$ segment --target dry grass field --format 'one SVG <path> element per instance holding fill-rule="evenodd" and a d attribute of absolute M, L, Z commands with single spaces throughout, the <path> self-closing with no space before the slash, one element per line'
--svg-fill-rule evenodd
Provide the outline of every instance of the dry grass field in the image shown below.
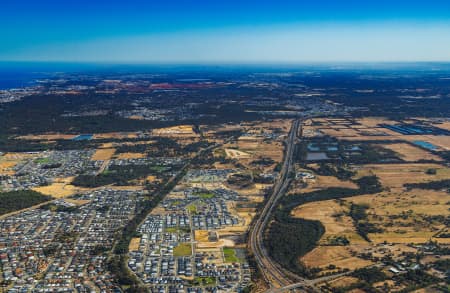
<path fill-rule="evenodd" d="M 442 150 L 450 150 L 450 136 L 438 135 L 426 135 L 428 136 L 423 136 L 423 139 L 419 138 L 414 140 L 423 140 L 428 142 L 438 147 Z"/>
<path fill-rule="evenodd" d="M 293 120 L 291 119 L 277 119 L 277 120 L 261 122 L 258 122 L 257 124 L 253 124 L 263 129 L 280 129 L 283 131 L 288 132 L 291 126 Z"/>
<path fill-rule="evenodd" d="M 342 138 L 347 137 L 358 137 L 360 136 L 358 131 L 354 129 L 350 128 L 339 129 L 327 128 L 320 128 L 319 130 L 323 133 L 330 136 Z"/>
<path fill-rule="evenodd" d="M 405 161 L 414 162 L 420 160 L 428 160 L 441 161 L 443 160 L 439 157 L 433 154 L 418 147 L 413 146 L 407 143 L 396 143 L 392 144 L 384 144 L 382 145 L 383 147 L 391 150 L 399 154 L 400 158 Z"/>
<path fill-rule="evenodd" d="M 450 121 L 444 121 L 446 122 L 439 123 L 435 123 L 433 124 L 434 126 L 445 130 L 449 130 L 450 132 Z"/>
<path fill-rule="evenodd" d="M 129 247 L 129 251 L 138 251 L 139 249 L 140 242 L 141 238 L 139 237 L 133 237 L 130 242 Z"/>
<path fill-rule="evenodd" d="M 363 117 L 365 118 L 356 119 L 356 122 L 368 128 L 373 128 L 378 127 L 379 124 L 394 124 L 397 122 L 381 117 Z"/>
<path fill-rule="evenodd" d="M 224 246 L 232 246 L 235 244 L 224 239 L 220 239 L 217 241 L 210 241 L 209 236 L 210 231 L 204 230 L 195 230 L 194 233 L 194 238 L 196 241 L 196 248 L 199 249 L 216 249 L 220 248 Z"/>
<path fill-rule="evenodd" d="M 382 258 L 389 255 L 396 259 L 404 258 L 403 253 L 417 253 L 417 248 L 409 244 L 422 244 L 432 240 L 450 246 L 450 238 L 439 238 L 439 236 L 450 231 L 445 221 L 450 215 L 450 194 L 444 191 L 413 189 L 408 191 L 403 184 L 436 181 L 450 178 L 450 169 L 440 163 L 444 160 L 435 153 L 410 144 L 415 141 L 426 141 L 438 147 L 438 151 L 450 149 L 450 137 L 442 135 L 403 135 L 379 126 L 382 124 L 396 124 L 400 122 L 375 117 L 359 119 L 313 119 L 307 123 L 308 136 L 316 136 L 320 132 L 334 137 L 339 140 L 356 141 L 381 142 L 383 147 L 397 153 L 406 163 L 355 165 L 356 174 L 354 180 L 363 176 L 376 175 L 385 189 L 382 193 L 345 198 L 343 203 L 331 200 L 304 204 L 292 210 L 292 216 L 312 220 L 320 221 L 326 229 L 316 248 L 300 259 L 306 266 L 323 268 L 320 274 L 334 271 L 327 267 L 332 264 L 338 268 L 354 269 L 371 265 L 371 261 L 360 258 L 361 254 L 371 253 L 375 257 Z M 306 179 L 307 187 L 303 188 L 298 184 L 290 192 L 308 192 L 333 187 L 358 188 L 354 184 L 342 182 L 333 176 L 316 176 L 316 179 Z M 380 230 L 376 233 L 369 232 L 367 236 L 372 242 L 367 242 L 357 233 L 355 221 L 366 222 Z M 360 220 L 353 220 L 350 216 L 351 205 L 361 205 L 367 207 Z M 345 287 L 357 281 L 349 276 L 329 282 L 330 287 Z M 345 246 L 339 246 L 335 239 L 340 236 L 347 238 L 350 243 Z M 450 129 L 450 122 L 434 125 L 443 129 Z M 416 163 L 420 160 L 431 160 L 437 163 Z M 403 123 L 415 123 L 418 121 L 410 120 Z M 381 141 L 393 141 L 391 143 Z"/>
<path fill-rule="evenodd" d="M 0 157 L 0 175 L 14 175 L 15 171 L 13 169 L 14 165 L 15 167 L 19 161 L 13 160 L 2 160 Z"/>
<path fill-rule="evenodd" d="M 416 183 L 434 181 L 450 178 L 450 169 L 439 164 L 431 164 L 410 163 L 406 164 L 376 164 L 364 165 L 358 172 L 357 177 L 360 177 L 370 175 L 374 175 L 378 176 L 383 186 L 388 188 L 403 189 L 403 184 L 410 183 Z M 435 169 L 437 173 L 436 175 L 432 175 L 426 174 L 428 169 Z"/>
<path fill-rule="evenodd" d="M 116 150 L 113 148 L 109 148 L 105 149 L 99 148 L 101 149 L 97 149 L 96 152 L 92 155 L 91 160 L 98 160 L 103 161 L 110 160 L 114 154 Z"/>
<path fill-rule="evenodd" d="M 144 188 L 144 186 L 140 185 L 133 185 L 123 186 L 119 186 L 113 185 L 115 186 L 108 186 L 108 188 L 115 190 L 125 190 L 134 191 L 143 190 Z"/>
<path fill-rule="evenodd" d="M 16 165 L 22 161 L 27 159 L 31 159 L 36 157 L 37 156 L 33 154 L 21 153 L 7 153 L 1 156 L 0 157 L 0 175 L 13 175 L 16 173 L 13 169 Z"/>
<path fill-rule="evenodd" d="M 370 222 L 383 229 L 383 233 L 370 233 L 369 238 L 375 243 L 381 243 L 385 241 L 392 243 L 425 243 L 431 239 L 443 243 L 450 243 L 449 238 L 438 238 L 434 237 L 441 230 L 446 228 L 445 223 L 433 217 L 450 216 L 449 206 L 450 196 L 447 192 L 415 189 L 405 192 L 385 192 L 375 195 L 364 195 L 345 199 L 346 201 L 360 205 L 363 204 L 369 207 L 367 211 L 369 223 Z"/>
<path fill-rule="evenodd" d="M 292 190 L 292 193 L 299 192 L 310 192 L 318 190 L 320 190 L 328 188 L 337 187 L 357 189 L 358 187 L 356 184 L 351 181 L 344 181 L 337 178 L 333 176 L 323 176 L 317 175 L 316 174 L 315 179 L 306 179 L 307 184 L 306 188 L 302 188 L 301 190 Z"/>
<path fill-rule="evenodd" d="M 155 129 L 154 128 L 153 133 L 154 135 L 165 136 L 173 136 L 180 137 L 178 136 L 187 137 L 196 137 L 199 135 L 198 134 L 194 132 L 193 127 L 192 125 L 179 125 L 177 126 L 163 128 Z"/>
<path fill-rule="evenodd" d="M 18 139 L 31 140 L 68 140 L 72 139 L 77 136 L 76 135 L 68 134 L 43 134 L 39 135 L 27 135 L 18 137 Z"/>
<path fill-rule="evenodd" d="M 341 269 L 347 268 L 351 270 L 371 265 L 373 262 L 366 260 L 353 256 L 354 252 L 351 247 L 347 246 L 318 246 L 310 252 L 300 259 L 306 266 L 311 267 L 316 267 L 324 269 L 323 273 L 327 272 L 326 266 L 327 267 L 332 264 Z"/>
<path fill-rule="evenodd" d="M 209 242 L 208 230 L 195 230 L 194 233 L 194 239 L 199 242 Z"/>
<path fill-rule="evenodd" d="M 258 168 L 263 169 L 264 172 L 271 172 L 277 163 L 282 161 L 283 155 L 283 150 L 284 148 L 281 142 L 275 141 L 269 141 L 271 142 L 264 141 L 264 139 L 260 137 L 245 137 L 244 139 L 240 139 L 235 143 L 229 143 L 224 146 L 224 151 L 226 156 L 230 158 L 238 160 L 240 164 L 244 165 L 246 168 L 251 169 Z M 263 158 L 273 160 L 273 163 L 268 165 L 253 165 L 252 162 Z"/>
<path fill-rule="evenodd" d="M 85 204 L 91 202 L 91 200 L 74 199 L 70 198 L 65 198 L 64 201 L 74 204 L 78 206 L 84 205 Z"/>
<path fill-rule="evenodd" d="M 359 280 L 359 279 L 354 277 L 348 276 L 343 276 L 329 282 L 329 285 L 334 288 L 347 287 L 358 282 Z"/>
<path fill-rule="evenodd" d="M 223 132 L 234 131 L 238 131 L 243 130 L 243 126 L 239 124 L 224 124 L 219 126 L 217 125 L 201 125 L 200 128 L 204 136 L 205 137 L 214 139 L 217 137 L 217 133 Z"/>
<path fill-rule="evenodd" d="M 322 133 L 336 138 L 340 140 L 355 141 L 393 141 L 402 140 L 411 142 L 416 141 L 425 141 L 430 143 L 442 150 L 450 150 L 450 136 L 440 135 L 404 135 L 380 126 L 380 124 L 396 124 L 398 122 L 379 117 L 373 117 L 369 118 L 364 118 L 339 122 L 339 120 L 333 119 L 314 119 L 303 129 L 307 137 L 311 137 L 318 136 L 318 133 Z M 445 122 L 441 124 L 435 124 L 434 126 L 446 129 L 449 127 L 450 122 Z M 414 123 L 415 121 L 406 120 L 405 123 L 409 122 Z M 415 153 L 416 151 L 411 152 Z"/>
<path fill-rule="evenodd" d="M 116 158 L 119 159 L 134 159 L 145 158 L 146 156 L 146 154 L 142 153 L 132 153 L 128 152 L 126 153 L 121 153 L 117 154 Z"/>
<path fill-rule="evenodd" d="M 81 189 L 79 188 L 64 182 L 55 182 L 47 186 L 36 187 L 32 189 L 43 194 L 51 196 L 54 198 L 62 198 L 70 196 L 80 192 Z"/>
<path fill-rule="evenodd" d="M 331 239 L 337 236 L 344 236 L 349 240 L 351 244 L 358 243 L 366 243 L 366 241 L 357 234 L 351 218 L 347 215 L 348 211 L 348 207 L 344 205 L 340 205 L 337 201 L 331 200 L 315 202 L 305 204 L 295 208 L 292 212 L 292 216 L 312 220 L 320 221 L 325 228 L 325 233 L 320 240 L 320 244 L 329 244 Z"/>
<path fill-rule="evenodd" d="M 133 138 L 137 138 L 138 136 L 138 134 L 133 132 L 112 132 L 108 133 L 97 133 L 93 135 L 93 139 L 118 139 Z"/>

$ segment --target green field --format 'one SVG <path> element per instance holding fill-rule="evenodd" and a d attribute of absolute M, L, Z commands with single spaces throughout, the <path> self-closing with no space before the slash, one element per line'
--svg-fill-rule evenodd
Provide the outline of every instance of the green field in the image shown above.
<path fill-rule="evenodd" d="M 166 227 L 165 232 L 171 233 L 175 233 L 179 231 L 178 230 L 177 227 L 169 227 L 171 228 L 167 228 Z"/>
<path fill-rule="evenodd" d="M 46 164 L 50 163 L 50 159 L 45 157 L 43 158 L 38 158 L 35 160 L 34 161 L 35 163 L 42 164 Z"/>
<path fill-rule="evenodd" d="M 240 262 L 241 261 L 236 255 L 236 251 L 232 248 L 224 247 L 223 250 L 224 255 L 225 259 L 225 262 L 230 263 Z"/>
<path fill-rule="evenodd" d="M 201 192 L 194 194 L 196 195 L 203 199 L 210 199 L 214 197 L 215 195 L 214 193 L 210 192 Z"/>
<path fill-rule="evenodd" d="M 192 281 L 193 285 L 198 286 L 202 286 L 200 285 L 206 286 L 215 285 L 216 283 L 216 278 L 214 277 L 197 277 Z"/>
<path fill-rule="evenodd" d="M 160 173 L 166 170 L 166 167 L 157 165 L 153 166 L 152 166 L 149 168 L 153 171 Z"/>
<path fill-rule="evenodd" d="M 195 204 L 190 204 L 192 205 L 187 206 L 187 210 L 192 214 L 196 214 L 197 212 L 197 208 Z"/>

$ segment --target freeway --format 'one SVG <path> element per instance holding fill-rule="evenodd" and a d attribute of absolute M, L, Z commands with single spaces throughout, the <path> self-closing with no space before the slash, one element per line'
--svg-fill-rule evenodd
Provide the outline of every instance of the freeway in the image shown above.
<path fill-rule="evenodd" d="M 265 293 L 298 292 L 318 292 L 316 285 L 328 281 L 350 274 L 352 271 L 342 273 L 333 275 L 320 277 L 315 279 L 308 279 L 302 278 L 283 268 L 277 263 L 272 260 L 264 246 L 264 232 L 268 222 L 270 221 L 272 212 L 280 200 L 286 192 L 291 180 L 289 175 L 293 170 L 295 145 L 297 141 L 302 135 L 301 121 L 295 120 L 292 124 L 286 143 L 286 149 L 282 168 L 275 184 L 271 195 L 266 202 L 250 233 L 249 241 L 249 245 L 253 253 L 259 269 L 264 279 L 271 286 Z M 372 265 L 378 267 L 381 265 Z"/>
<path fill-rule="evenodd" d="M 286 287 L 293 283 L 297 284 L 296 288 L 302 287 L 301 284 L 304 284 L 305 291 L 309 287 L 306 280 L 302 279 L 281 267 L 270 258 L 263 244 L 264 238 L 264 232 L 273 210 L 277 205 L 280 199 L 286 192 L 291 180 L 289 174 L 293 169 L 293 158 L 297 136 L 300 125 L 300 120 L 295 120 L 292 124 L 286 143 L 286 147 L 283 165 L 270 197 L 268 198 L 251 231 L 249 239 L 249 245 L 254 255 L 257 264 L 266 282 L 270 285 L 271 289 Z"/>

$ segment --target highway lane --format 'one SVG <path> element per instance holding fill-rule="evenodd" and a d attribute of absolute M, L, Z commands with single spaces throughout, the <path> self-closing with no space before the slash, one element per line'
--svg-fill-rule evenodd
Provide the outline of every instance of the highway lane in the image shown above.
<path fill-rule="evenodd" d="M 288 286 L 289 284 L 302 282 L 304 280 L 285 270 L 272 260 L 269 256 L 263 242 L 264 238 L 264 232 L 272 212 L 277 205 L 280 199 L 286 192 L 290 182 L 289 174 L 293 167 L 293 158 L 297 136 L 300 125 L 300 120 L 295 120 L 292 124 L 286 143 L 286 147 L 284 161 L 279 175 L 273 189 L 272 195 L 269 197 L 257 219 L 250 234 L 249 243 L 260 271 L 271 288 L 278 288 Z"/>
<path fill-rule="evenodd" d="M 285 292 L 318 292 L 315 286 L 320 283 L 338 278 L 350 274 L 352 271 L 334 275 L 321 277 L 314 279 L 308 279 L 300 277 L 293 273 L 283 268 L 277 263 L 272 260 L 264 246 L 264 232 L 268 222 L 270 221 L 272 212 L 276 207 L 279 201 L 287 191 L 291 180 L 289 173 L 293 170 L 295 145 L 298 139 L 302 134 L 301 122 L 297 120 L 293 122 L 286 143 L 286 148 L 284 160 L 279 176 L 275 184 L 271 195 L 266 202 L 250 233 L 249 243 L 252 250 L 259 269 L 270 288 L 266 292 L 274 293 Z"/>

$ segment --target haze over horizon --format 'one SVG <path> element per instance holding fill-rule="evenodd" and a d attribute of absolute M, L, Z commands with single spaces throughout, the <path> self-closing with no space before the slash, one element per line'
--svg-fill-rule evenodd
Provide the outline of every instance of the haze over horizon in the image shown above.
<path fill-rule="evenodd" d="M 353 1 L 283 1 L 202 1 L 146 1 L 142 0 L 120 1 L 65 1 L 45 0 L 41 1 L 21 0 L 3 3 L 0 13 L 0 24 L 4 29 L 0 31 L 0 61 L 31 61 L 165 63 L 241 63 L 276 62 L 286 63 L 305 62 L 379 62 L 450 61 L 450 38 L 446 37 L 450 35 L 450 1 L 433 1 L 432 5 L 425 1 Z"/>

